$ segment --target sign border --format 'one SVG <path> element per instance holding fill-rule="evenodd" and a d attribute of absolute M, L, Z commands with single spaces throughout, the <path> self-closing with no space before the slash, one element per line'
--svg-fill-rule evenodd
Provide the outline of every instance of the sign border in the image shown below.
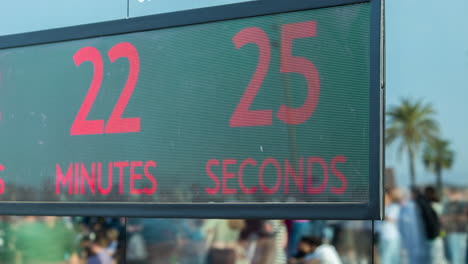
<path fill-rule="evenodd" d="M 383 217 L 383 189 L 384 147 L 383 142 L 384 134 L 384 110 L 383 39 L 382 22 L 383 12 L 381 0 L 259 0 L 253 1 L 160 14 L 46 30 L 4 36 L 0 36 L 0 49 L 28 46 L 129 33 L 212 22 L 305 10 L 362 3 L 371 3 L 370 44 L 370 73 L 369 152 L 369 203 L 248 203 L 244 204 L 236 203 L 169 203 L 165 204 L 143 203 L 123 203 L 111 202 L 107 203 L 57 202 L 0 202 L 0 214 L 19 215 L 96 216 L 156 217 L 165 218 L 246 218 L 269 219 L 310 219 L 333 220 L 377 220 Z"/>

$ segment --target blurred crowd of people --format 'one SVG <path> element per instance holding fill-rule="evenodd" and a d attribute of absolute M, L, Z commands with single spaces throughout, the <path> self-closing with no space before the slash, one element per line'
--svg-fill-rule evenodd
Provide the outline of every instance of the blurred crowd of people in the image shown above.
<path fill-rule="evenodd" d="M 385 197 L 386 218 L 376 223 L 376 232 L 372 233 L 373 228 L 372 221 L 268 220 L 220 219 L 164 219 L 89 217 L 28 217 L 8 216 L 0 217 L 0 263 L 35 264 L 160 264 L 318 264 L 370 264 L 373 252 L 375 263 L 410 264 L 428 263 L 447 264 L 467 264 L 467 229 L 468 205 L 462 192 L 455 189 L 449 189 L 444 200 L 440 200 L 435 189 L 429 186 L 422 190 L 415 188 L 408 195 L 398 189 L 387 189 Z"/>
<path fill-rule="evenodd" d="M 370 221 L 350 221 L 272 220 L 214 219 L 205 220 L 187 219 L 130 219 L 127 226 L 128 233 L 127 254 L 127 263 L 132 264 L 154 263 L 207 264 L 221 263 L 226 264 L 312 264 L 371 263 L 372 239 L 372 226 Z"/>
<path fill-rule="evenodd" d="M 232 264 L 304 264 L 325 263 L 330 264 L 353 263 L 370 263 L 371 233 L 370 221 L 321 221 L 299 220 L 288 221 L 276 220 L 210 219 L 145 219 L 98 217 L 71 217 L 3 216 L 0 222 L 0 263 L 33 264 L 118 264 L 122 263 L 137 264 L 155 263 L 176 264 L 211 264 L 215 263 Z M 362 243 L 356 244 L 356 239 Z"/>
<path fill-rule="evenodd" d="M 380 263 L 385 264 L 391 263 L 396 264 L 401 263 L 420 264 L 467 264 L 468 202 L 463 196 L 463 191 L 452 188 L 447 189 L 445 199 L 441 200 L 436 189 L 430 185 L 424 188 L 411 188 L 410 192 L 406 194 L 401 190 L 394 188 L 387 189 L 385 196 L 385 220 L 380 223 L 378 230 L 377 240 Z"/>
<path fill-rule="evenodd" d="M 61 217 L 47 216 L 43 217 L 29 216 L 24 217 L 10 216 L 5 216 L 0 223 L 0 263 L 35 264 L 113 264 L 122 263 L 125 252 L 124 238 L 125 234 L 125 218 L 83 217 Z"/>

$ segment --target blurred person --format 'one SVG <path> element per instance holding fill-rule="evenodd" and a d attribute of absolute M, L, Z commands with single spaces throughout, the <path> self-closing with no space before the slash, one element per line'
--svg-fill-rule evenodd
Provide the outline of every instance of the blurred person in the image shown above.
<path fill-rule="evenodd" d="M 291 257 L 297 254 L 298 245 L 300 242 L 302 237 L 304 237 L 310 235 L 310 229 L 311 229 L 309 220 L 292 220 L 291 222 L 289 235 L 288 240 L 288 256 Z"/>
<path fill-rule="evenodd" d="M 13 246 L 14 246 L 12 233 L 14 217 L 8 216 L 0 216 L 0 259 L 0 263 L 12 263 L 14 262 L 15 252 Z"/>
<path fill-rule="evenodd" d="M 117 237 L 118 245 L 114 257 L 117 261 L 117 263 L 115 264 L 125 264 L 126 262 L 125 258 L 126 252 L 125 254 L 126 246 L 126 218 L 124 217 L 118 217 L 120 218 L 116 218 L 116 224 L 113 228 L 118 231 L 118 239 Z"/>
<path fill-rule="evenodd" d="M 429 254 L 430 260 L 432 264 L 443 264 L 447 263 L 445 257 L 444 246 L 441 234 L 440 233 L 434 238 L 428 240 Z M 428 200 L 438 219 L 440 219 L 442 212 L 442 207 L 439 196 L 436 189 L 432 186 L 427 186 L 424 190 L 424 197 Z"/>
<path fill-rule="evenodd" d="M 442 222 L 446 232 L 447 254 L 451 264 L 465 264 L 467 260 L 466 251 L 467 253 L 468 211 L 468 204 L 461 201 L 460 193 L 454 188 L 448 190 L 447 196 L 448 200 L 443 209 Z"/>
<path fill-rule="evenodd" d="M 385 193 L 385 218 L 380 224 L 379 250 L 380 260 L 381 264 L 395 264 L 399 263 L 400 259 L 400 255 L 401 239 L 400 234 L 398 228 L 398 223 L 400 212 L 400 196 L 398 190 L 394 188 L 390 188 Z"/>
<path fill-rule="evenodd" d="M 91 237 L 93 236 L 87 235 L 82 237 L 81 238 L 79 244 L 80 249 L 79 252 L 80 264 L 85 263 L 90 255 L 92 254 L 91 251 L 91 244 L 92 242 Z"/>
<path fill-rule="evenodd" d="M 144 218 L 140 219 L 133 219 L 137 224 L 142 226 L 141 235 L 142 233 L 142 242 L 146 243 L 146 252 L 148 255 L 146 263 L 157 264 L 164 264 L 177 262 L 177 255 L 181 246 L 181 238 L 180 234 L 181 228 L 181 221 L 178 219 L 149 219 Z"/>
<path fill-rule="evenodd" d="M 204 240 L 202 230 L 203 220 L 199 219 L 183 219 L 182 245 L 179 254 L 179 260 L 178 258 L 180 264 L 204 264 L 206 257 L 206 244 Z"/>
<path fill-rule="evenodd" d="M 105 229 L 106 225 L 106 221 L 104 217 L 83 217 L 81 220 L 82 224 L 86 226 L 90 231 L 98 232 Z"/>
<path fill-rule="evenodd" d="M 78 263 L 77 247 L 76 242 L 76 234 L 53 216 L 47 216 L 42 219 L 35 217 L 27 217 L 18 225 L 14 235 L 16 238 L 15 246 L 18 251 L 17 262 L 24 264 L 73 264 Z"/>
<path fill-rule="evenodd" d="M 353 220 L 351 221 L 329 221 L 322 232 L 321 240 L 323 244 L 329 244 L 334 245 L 343 263 L 356 264 L 365 264 L 370 262 L 370 250 L 373 246 L 372 221 L 367 221 Z M 359 240 L 359 244 L 355 242 Z"/>
<path fill-rule="evenodd" d="M 75 217 L 74 221 L 78 224 L 79 236 L 78 234 L 77 241 L 81 241 L 80 256 L 84 256 L 83 259 L 87 260 L 88 256 L 93 255 L 91 248 L 92 243 L 98 238 L 103 238 L 107 239 L 108 243 L 105 250 L 112 259 L 115 260 L 114 263 L 119 264 L 125 263 L 125 243 L 123 243 L 126 234 L 125 229 L 125 218 L 111 217 Z"/>
<path fill-rule="evenodd" d="M 214 264 L 220 263 L 227 264 L 236 264 L 242 261 L 242 257 L 239 253 L 240 249 L 239 239 L 241 230 L 245 227 L 245 220 L 237 219 L 231 219 L 227 220 L 223 219 L 208 219 L 204 224 L 202 228 L 204 234 L 207 241 L 208 252 L 207 255 L 207 264 Z"/>
<path fill-rule="evenodd" d="M 427 255 L 427 241 L 425 233 L 424 226 L 419 207 L 415 201 L 418 190 L 413 188 L 410 195 L 408 195 L 402 204 L 398 221 L 398 225 L 401 237 L 404 258 L 406 263 L 415 264 L 425 264 L 429 263 Z"/>
<path fill-rule="evenodd" d="M 305 258 L 303 263 L 306 264 L 342 264 L 339 256 L 336 250 L 333 245 L 322 243 L 322 239 L 319 237 L 309 237 L 307 241 L 310 245 L 311 251 Z"/>
<path fill-rule="evenodd" d="M 252 260 L 252 264 L 269 264 L 274 263 L 276 255 L 276 250 L 275 229 L 271 220 L 262 220 L 260 223 L 260 227 L 259 235 L 254 252 Z"/>
<path fill-rule="evenodd" d="M 435 238 L 439 237 L 441 228 L 440 220 L 437 214 L 428 198 L 421 193 L 418 188 L 412 188 L 413 198 L 417 206 L 420 216 L 422 220 L 421 222 L 423 227 L 425 242 L 423 246 L 425 254 L 425 259 L 426 263 L 433 263 L 433 261 L 438 264 L 440 259 L 437 259 L 437 253 L 432 252 L 434 244 Z M 436 259 L 433 259 L 433 254 Z M 443 262 L 443 256 L 441 256 L 442 260 Z"/>
<path fill-rule="evenodd" d="M 112 228 L 112 229 L 107 230 L 106 236 L 109 241 L 108 245 L 106 246 L 106 250 L 109 256 L 114 257 L 117 251 L 119 244 L 118 242 L 119 232 L 117 229 Z"/>
<path fill-rule="evenodd" d="M 110 244 L 108 238 L 104 236 L 103 236 L 101 232 L 100 234 L 96 236 L 95 240 L 90 243 L 89 248 L 89 255 L 87 259 L 87 264 L 113 264 L 112 258 L 109 253 L 107 249 L 107 248 Z"/>
<path fill-rule="evenodd" d="M 296 252 L 297 253 L 288 260 L 288 264 L 303 264 L 305 260 L 305 257 L 310 254 L 313 253 L 314 246 L 313 245 L 313 241 L 311 241 L 309 237 L 302 237 L 298 244 Z"/>
<path fill-rule="evenodd" d="M 374 238 L 373 231 L 373 221 L 365 220 L 367 221 L 358 221 L 362 223 L 362 227 L 359 233 L 358 238 L 359 243 L 356 243 L 357 254 L 358 258 L 358 264 L 364 264 L 371 263 L 371 255 L 373 251 L 373 236 Z M 399 197 L 400 205 L 399 203 L 401 209 L 401 193 Z M 400 242 L 400 249 L 399 256 L 401 252 L 401 240 Z"/>
<path fill-rule="evenodd" d="M 369 259 L 369 249 L 372 244 L 371 240 L 372 238 L 371 233 L 372 225 L 371 221 L 339 221 L 333 222 L 332 220 L 331 225 L 333 228 L 330 235 L 323 232 L 322 238 L 323 242 L 327 241 L 336 246 L 336 250 L 340 253 L 341 259 L 346 263 L 366 263 Z M 355 242 L 359 240 L 359 244 Z"/>
<path fill-rule="evenodd" d="M 140 223 L 136 223 L 132 220 L 127 222 L 126 229 L 126 234 L 128 238 L 126 245 L 125 252 L 126 250 L 125 258 L 126 256 L 125 263 L 132 264 L 145 264 L 148 257 L 148 254 L 146 246 L 146 242 L 144 240 L 142 233 L 143 227 Z"/>
<path fill-rule="evenodd" d="M 440 220 L 431 203 L 419 190 L 420 189 L 413 188 L 414 199 L 419 209 L 421 216 L 426 238 L 429 242 L 436 238 L 440 235 Z M 429 251 L 429 246 L 428 249 Z"/>
<path fill-rule="evenodd" d="M 287 260 L 286 253 L 287 243 L 288 243 L 286 226 L 282 220 L 271 220 L 271 222 L 273 229 L 275 244 L 275 253 L 274 264 L 286 264 Z"/>
<path fill-rule="evenodd" d="M 245 251 L 245 257 L 250 264 L 254 259 L 258 241 L 262 234 L 262 227 L 265 220 L 253 219 L 246 219 L 245 222 L 245 226 L 242 230 L 240 234 L 240 240 L 239 242 L 241 246 Z"/>

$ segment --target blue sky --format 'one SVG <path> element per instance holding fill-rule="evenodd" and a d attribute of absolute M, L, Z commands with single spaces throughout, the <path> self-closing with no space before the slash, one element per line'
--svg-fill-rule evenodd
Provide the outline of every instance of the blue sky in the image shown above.
<path fill-rule="evenodd" d="M 181 10 L 242 2 L 250 0 L 128 0 L 87 0 L 44 0 L 40 1 L 36 0 L 3 0 L 0 12 L 0 35 L 4 35 L 62 27 L 126 18 L 128 16 L 133 17 Z"/>
<path fill-rule="evenodd" d="M 468 35 L 468 1 L 462 0 L 441 1 L 437 0 L 388 0 L 386 4 L 387 84 L 387 106 L 397 105 L 402 97 L 419 98 L 423 99 L 427 102 L 432 103 L 437 112 L 436 118 L 440 125 L 442 137 L 451 140 L 453 148 L 456 152 L 456 159 L 452 169 L 444 173 L 444 180 L 450 183 L 468 185 Z M 396 171 L 398 184 L 405 186 L 409 184 L 409 173 L 406 155 L 400 158 L 395 145 L 387 148 L 387 167 L 393 167 Z M 425 170 L 419 156 L 417 160 L 417 182 L 422 183 L 433 182 L 435 177 L 432 173 Z"/>

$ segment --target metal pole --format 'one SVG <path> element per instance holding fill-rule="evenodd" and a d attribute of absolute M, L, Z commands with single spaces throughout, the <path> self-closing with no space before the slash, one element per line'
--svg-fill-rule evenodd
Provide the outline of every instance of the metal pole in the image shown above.
<path fill-rule="evenodd" d="M 371 263 L 374 264 L 375 262 L 374 250 L 375 240 L 375 231 L 374 226 L 375 222 L 374 220 L 370 220 L 372 221 L 371 228 L 371 248 L 370 246 L 371 250 Z"/>

